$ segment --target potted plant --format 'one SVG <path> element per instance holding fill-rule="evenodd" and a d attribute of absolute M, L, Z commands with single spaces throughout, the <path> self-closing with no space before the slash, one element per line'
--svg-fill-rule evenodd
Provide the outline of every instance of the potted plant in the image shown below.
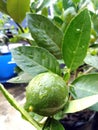
<path fill-rule="evenodd" d="M 91 31 L 91 15 L 87 8 L 84 8 L 79 10 L 77 14 L 73 17 L 67 27 L 63 24 L 64 30 L 62 31 L 57 27 L 54 24 L 50 19 L 42 15 L 35 14 L 31 13 L 28 13 L 27 16 L 28 27 L 32 36 L 36 42 L 36 46 L 24 46 L 16 48 L 11 51 L 14 59 L 17 64 L 25 73 L 29 78 L 26 82 L 31 81 L 30 82 L 27 87 L 26 92 L 26 102 L 24 108 L 20 107 L 13 97 L 6 91 L 2 85 L 1 85 L 0 89 L 5 96 L 8 100 L 22 115 L 22 116 L 39 130 L 46 130 L 50 129 L 57 130 L 65 130 L 61 123 L 63 124 L 62 119 L 64 119 L 67 114 L 67 120 L 70 113 L 74 113 L 75 116 L 81 114 L 81 110 L 85 110 L 83 114 L 91 109 L 89 117 L 92 117 L 92 111 L 98 111 L 98 92 L 97 88 L 98 82 L 98 75 L 96 62 L 97 60 L 97 48 L 95 43 L 91 45 L 90 41 Z M 83 127 L 79 126 L 72 128 L 67 128 L 65 124 L 65 129 L 78 129 L 82 129 L 87 130 L 87 127 L 90 130 L 91 128 L 87 126 Z M 39 119 L 45 119 L 43 123 Z M 37 116 L 38 120 L 35 119 L 35 116 Z M 87 121 L 91 121 L 90 119 Z M 25 77 L 25 83 L 26 79 Z"/>
<path fill-rule="evenodd" d="M 14 37 L 14 34 L 16 30 L 16 29 L 17 28 L 13 27 L 13 22 L 15 26 L 17 26 L 18 29 L 19 27 L 19 33 L 22 32 L 24 32 L 24 29 L 22 28 L 20 23 L 24 20 L 26 12 L 29 8 L 29 5 L 30 1 L 27 1 L 25 4 L 24 1 L 22 1 L 21 5 L 22 3 L 22 6 L 24 2 L 24 7 L 22 11 L 22 8 L 21 11 L 18 13 L 21 15 L 17 15 L 16 11 L 14 11 L 14 14 L 12 10 L 15 8 L 21 8 L 16 6 L 17 4 L 15 3 L 19 1 L 10 2 L 12 1 L 5 1 L 1 0 L 0 3 L 1 7 L 0 5 L 0 12 L 2 12 L 2 14 L 0 13 L 1 20 L 0 21 L 1 25 L 0 23 L 0 73 L 1 71 L 0 76 L 0 82 L 2 83 L 6 83 L 6 81 L 7 81 L 13 77 L 17 75 L 16 74 L 15 70 L 16 64 L 13 60 L 12 55 L 10 51 L 11 48 L 15 48 L 14 47 L 23 45 L 25 43 L 19 43 L 19 36 L 17 39 L 15 35 Z M 18 39 L 18 44 L 13 44 L 14 41 L 15 43 Z M 10 20 L 11 24 L 10 26 L 9 22 Z M 10 7 L 14 7 L 13 9 Z M 14 33 L 11 32 L 13 31 Z M 25 5 L 26 3 L 26 7 Z M 13 21 L 12 19 L 13 17 Z M 16 22 L 16 25 L 15 24 Z"/>
<path fill-rule="evenodd" d="M 0 34 L 0 42 L 1 40 L 0 45 L 0 73 L 1 71 L 0 76 L 0 82 L 3 83 L 4 83 L 8 80 L 16 75 L 15 71 L 14 70 L 16 66 L 16 63 L 12 61 L 12 57 L 11 53 L 9 49 L 8 41 L 9 41 L 8 37 L 6 35 Z"/>
<path fill-rule="evenodd" d="M 20 46 L 22 46 L 22 44 L 18 43 L 19 44 L 14 44 L 10 43 L 9 45 L 9 39 L 7 35 L 1 33 L 0 36 L 0 73 L 1 71 L 0 76 L 0 83 L 5 83 L 10 79 L 13 77 L 15 77 L 17 74 L 15 70 L 15 69 L 17 66 L 14 60 L 13 59 L 12 55 L 10 50 L 13 48 Z"/>

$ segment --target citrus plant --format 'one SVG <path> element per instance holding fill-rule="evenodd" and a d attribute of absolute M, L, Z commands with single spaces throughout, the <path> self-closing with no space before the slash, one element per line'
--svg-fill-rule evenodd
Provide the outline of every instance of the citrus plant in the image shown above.
<path fill-rule="evenodd" d="M 73 1 L 74 5 L 70 3 L 71 4 L 66 3 L 66 8 L 64 5 L 64 9 L 69 8 L 70 4 L 74 6 L 76 10 L 73 17 L 65 25 L 63 17 L 60 18 L 62 21 L 64 23 L 57 27 L 54 21 L 53 21 L 47 17 L 40 14 L 29 12 L 26 16 L 29 30 L 33 38 L 36 43 L 36 46 L 23 46 L 16 48 L 11 51 L 14 59 L 17 64 L 26 74 L 25 76 L 21 75 L 22 80 L 20 81 L 16 77 L 16 82 L 27 82 L 28 84 L 26 91 L 26 103 L 24 104 L 24 108 L 20 107 L 13 97 L 6 91 L 2 85 L 1 85 L 0 89 L 5 96 L 8 100 L 22 115 L 22 116 L 39 130 L 64 130 L 63 126 L 61 125 L 59 121 L 65 114 L 70 113 L 78 112 L 87 108 L 93 110 L 98 111 L 98 74 L 97 70 L 98 68 L 97 63 L 98 59 L 97 50 L 97 43 L 90 43 L 91 35 L 96 36 L 92 27 L 92 19 L 94 15 L 85 7 L 78 9 L 78 7 L 82 7 L 81 2 L 77 1 L 77 2 Z M 45 117 L 47 117 L 43 124 L 41 124 L 39 120 Z M 38 120 L 33 117 L 37 114 Z M 62 3 L 68 2 L 66 0 Z"/>

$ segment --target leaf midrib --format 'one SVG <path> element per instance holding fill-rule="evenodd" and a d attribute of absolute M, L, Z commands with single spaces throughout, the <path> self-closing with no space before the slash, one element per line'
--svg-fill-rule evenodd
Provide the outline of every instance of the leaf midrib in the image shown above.
<path fill-rule="evenodd" d="M 76 51 L 75 52 L 77 52 L 77 50 L 78 50 L 81 38 L 82 32 L 84 26 L 84 22 L 81 29 L 81 32 L 78 43 L 77 44 Z M 70 66 L 70 70 L 72 68 L 75 58 L 76 53 L 75 55 L 74 53 L 74 56 L 72 60 L 72 62 Z M 85 17 L 85 16 L 84 15 L 84 17 Z"/>

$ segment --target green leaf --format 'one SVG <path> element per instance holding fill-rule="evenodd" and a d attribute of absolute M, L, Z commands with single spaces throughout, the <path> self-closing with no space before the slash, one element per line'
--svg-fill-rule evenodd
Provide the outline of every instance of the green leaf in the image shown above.
<path fill-rule="evenodd" d="M 0 11 L 6 14 L 8 14 L 7 10 L 7 6 L 6 1 L 2 0 L 0 0 Z"/>
<path fill-rule="evenodd" d="M 60 74 L 60 69 L 59 64 L 54 56 L 48 52 L 48 51 L 44 49 L 39 47 L 23 46 L 21 47 L 19 47 L 12 50 L 12 54 L 15 61 L 20 68 L 25 72 L 31 75 L 32 77 L 35 76 L 40 73 L 44 72 L 51 71 L 55 73 Z"/>
<path fill-rule="evenodd" d="M 62 23 L 63 25 L 63 20 L 59 17 L 58 16 L 54 16 L 53 21 L 58 27 L 61 27 Z"/>
<path fill-rule="evenodd" d="M 41 47 L 45 48 L 55 56 L 58 58 L 61 58 L 61 53 L 62 39 L 63 35 L 61 31 L 47 18 L 41 15 L 34 14 L 30 13 L 29 14 L 28 12 L 27 17 L 28 26 L 32 36 L 35 40 L 37 44 Z"/>
<path fill-rule="evenodd" d="M 86 58 L 84 60 L 85 63 L 92 66 L 93 67 L 97 69 L 98 69 L 98 55 L 94 55 L 94 56 L 90 54 L 87 54 Z"/>
<path fill-rule="evenodd" d="M 74 87 L 75 95 L 77 95 L 73 98 L 81 98 L 89 96 L 98 94 L 98 74 L 87 74 L 89 75 L 84 75 L 80 77 L 73 81 L 73 83 L 72 83 Z M 98 102 L 97 104 L 91 107 L 91 109 L 98 111 Z"/>
<path fill-rule="evenodd" d="M 36 9 L 37 12 L 41 10 L 45 7 L 46 7 L 50 4 L 50 0 L 43 0 L 43 1 L 40 6 Z"/>
<path fill-rule="evenodd" d="M 58 121 L 52 118 L 48 118 L 44 125 L 43 129 L 41 130 L 65 130 L 61 123 Z"/>
<path fill-rule="evenodd" d="M 0 90 L 8 101 L 13 107 L 21 113 L 24 118 L 34 126 L 39 130 L 42 130 L 38 123 L 30 117 L 30 115 L 20 106 L 14 98 L 3 86 L 3 85 L 0 84 Z"/>
<path fill-rule="evenodd" d="M 64 60 L 66 65 L 67 65 L 69 69 L 73 70 L 77 69 L 78 66 L 81 65 L 86 55 L 89 43 L 90 36 L 91 24 L 90 17 L 87 9 L 82 10 L 74 19 L 73 18 L 69 25 L 65 32 L 64 38 L 63 41 L 62 51 Z"/>
<path fill-rule="evenodd" d="M 63 1 L 63 6 L 64 10 L 65 10 L 70 7 L 74 6 L 73 2 L 71 1 L 73 0 L 63 0 L 62 3 Z"/>
<path fill-rule="evenodd" d="M 71 0 L 76 4 L 80 2 L 80 0 L 79 0 Z"/>
<path fill-rule="evenodd" d="M 51 124 L 50 126 L 51 130 L 65 130 L 61 123 L 58 121 L 54 119 L 52 119 Z"/>
<path fill-rule="evenodd" d="M 44 7 L 41 12 L 41 15 L 48 17 L 49 9 L 45 7 Z"/>
<path fill-rule="evenodd" d="M 22 22 L 26 15 L 26 12 L 30 10 L 29 9 L 30 0 L 7 0 L 7 8 L 9 15 L 13 18 L 15 22 L 20 23 Z"/>
<path fill-rule="evenodd" d="M 18 37 L 22 37 L 22 38 L 34 41 L 34 40 L 31 35 L 30 33 L 22 33 L 18 35 Z"/>
<path fill-rule="evenodd" d="M 98 103 L 98 94 L 96 95 L 90 96 L 83 98 L 75 100 L 69 101 L 68 106 L 64 109 L 63 113 L 73 113 L 78 112 L 85 109 L 90 107 L 95 104 Z"/>
<path fill-rule="evenodd" d="M 53 8 L 54 14 L 58 16 L 58 15 L 61 16 L 62 15 L 62 11 L 63 5 L 62 4 L 62 0 L 59 0 L 53 4 Z"/>
<path fill-rule="evenodd" d="M 33 112 L 28 112 L 29 114 L 33 119 L 41 124 L 46 121 L 47 117 L 45 117 Z"/>
<path fill-rule="evenodd" d="M 63 0 L 63 6 L 64 10 L 68 8 L 68 0 Z"/>
<path fill-rule="evenodd" d="M 37 46 L 36 42 L 35 41 L 32 37 L 30 33 L 22 33 L 17 36 L 20 38 L 22 38 L 27 40 L 29 44 L 33 46 Z"/>
<path fill-rule="evenodd" d="M 22 71 L 22 73 L 15 77 L 10 79 L 11 80 L 9 80 L 6 82 L 13 83 L 28 83 L 30 80 L 31 82 L 32 76 L 26 73 L 23 73 Z"/>
<path fill-rule="evenodd" d="M 48 117 L 44 124 L 43 128 L 41 129 L 44 130 L 50 130 L 51 119 L 53 118 Z"/>

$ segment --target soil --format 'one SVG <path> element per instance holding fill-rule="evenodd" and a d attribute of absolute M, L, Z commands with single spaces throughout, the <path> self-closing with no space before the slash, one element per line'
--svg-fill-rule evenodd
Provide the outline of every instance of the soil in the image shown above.
<path fill-rule="evenodd" d="M 95 121 L 95 117 L 96 113 L 93 111 L 91 111 L 87 109 L 88 110 L 86 110 L 72 114 L 69 114 L 64 117 L 65 118 L 61 120 L 61 122 L 65 128 L 67 130 L 98 130 L 98 124 L 96 123 L 97 124 L 93 123 L 97 121 Z"/>
<path fill-rule="evenodd" d="M 93 128 L 93 130 L 98 130 L 98 113 L 97 111 L 94 117 Z"/>

